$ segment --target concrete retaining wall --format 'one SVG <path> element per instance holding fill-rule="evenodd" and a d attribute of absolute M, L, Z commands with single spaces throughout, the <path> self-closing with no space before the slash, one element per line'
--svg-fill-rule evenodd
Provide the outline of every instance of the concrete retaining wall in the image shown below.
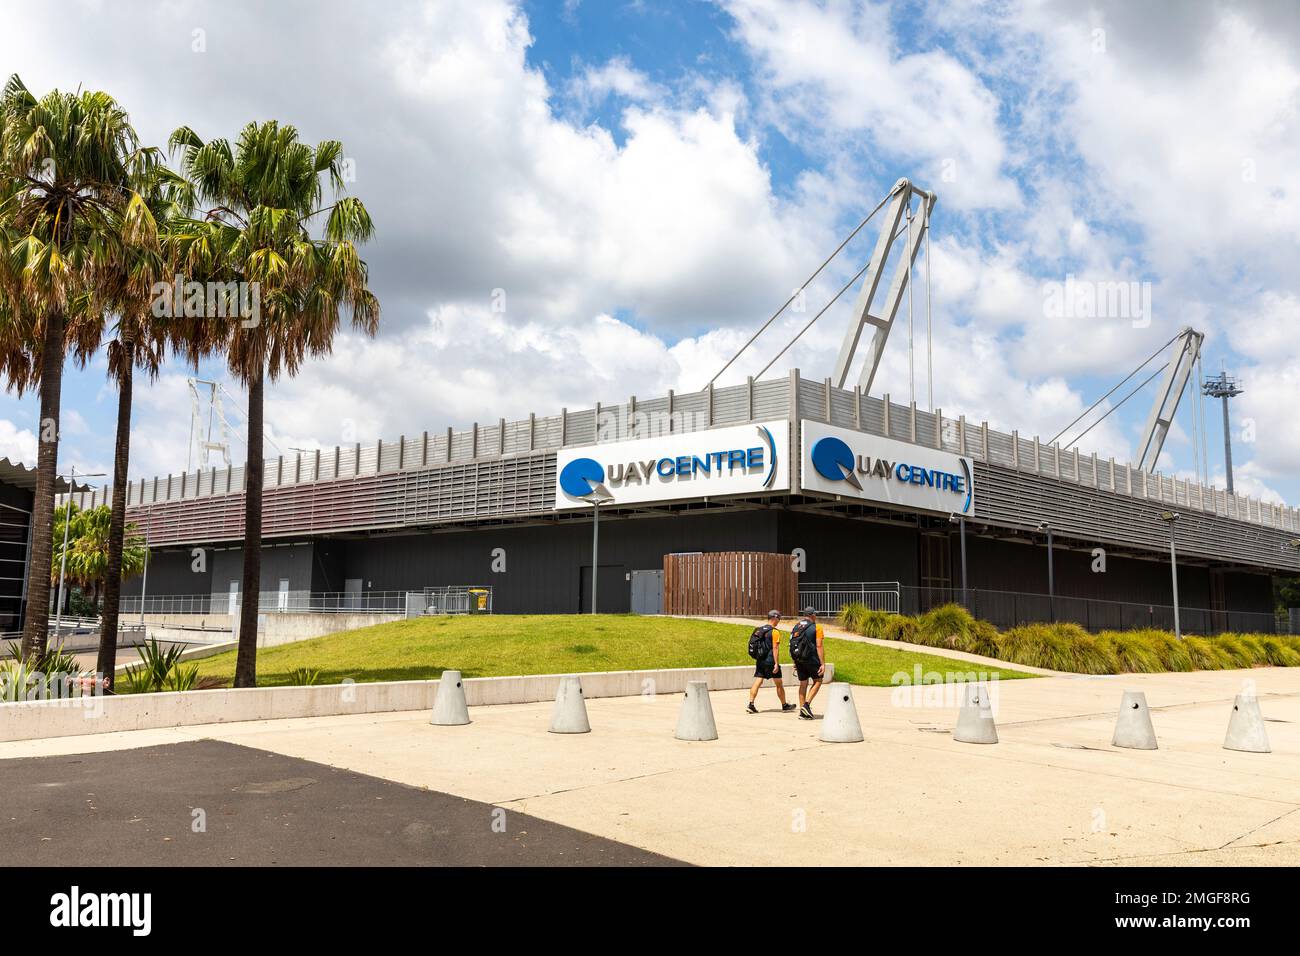
<path fill-rule="evenodd" d="M 431 680 L 292 687 L 271 687 L 161 693 L 0 704 L 0 741 L 10 741 L 257 720 L 422 710 L 431 709 L 439 681 Z M 753 680 L 752 666 L 729 667 L 585 673 L 580 675 L 585 698 L 683 693 L 689 680 L 707 680 L 712 691 L 747 688 Z M 472 678 L 463 681 L 469 706 L 553 701 L 561 675 Z M 784 666 L 786 682 L 795 683 L 792 666 Z M 833 679 L 833 665 L 828 663 L 826 681 Z"/>

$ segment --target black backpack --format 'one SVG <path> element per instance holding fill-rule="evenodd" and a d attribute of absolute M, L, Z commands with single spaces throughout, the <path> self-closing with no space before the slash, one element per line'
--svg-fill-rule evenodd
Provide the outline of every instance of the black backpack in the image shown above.
<path fill-rule="evenodd" d="M 792 659 L 798 662 L 809 662 L 817 659 L 816 638 L 816 625 L 810 619 L 802 619 L 796 623 L 791 633 L 789 645 Z"/>
<path fill-rule="evenodd" d="M 750 637 L 748 645 L 748 652 L 751 659 L 761 660 L 769 656 L 772 652 L 771 625 L 763 625 L 754 629 Z"/>

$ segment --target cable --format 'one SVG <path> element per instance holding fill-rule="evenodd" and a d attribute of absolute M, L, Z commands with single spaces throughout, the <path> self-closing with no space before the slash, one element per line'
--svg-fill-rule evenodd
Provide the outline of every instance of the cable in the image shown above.
<path fill-rule="evenodd" d="M 1063 446 L 1067 450 L 1076 445 L 1093 429 L 1121 407 L 1168 367 L 1170 363 L 1166 362 L 1141 384 L 1126 396 L 1074 439 Z M 1056 443 L 1054 438 L 1050 445 Z"/>
<path fill-rule="evenodd" d="M 799 331 L 755 377 L 755 381 L 760 379 L 802 336 L 841 296 L 861 278 L 870 266 L 869 261 L 849 282 L 845 284 L 825 306 Z"/>
<path fill-rule="evenodd" d="M 754 378 L 758 380 L 785 354 L 837 300 L 863 276 L 871 264 L 870 259 L 835 295 L 769 362 Z M 899 238 L 905 230 L 901 229 L 894 234 L 889 243 L 890 248 Z"/>
<path fill-rule="evenodd" d="M 1210 481 L 1208 462 L 1208 448 L 1209 438 L 1204 397 L 1203 355 L 1198 352 L 1197 363 L 1197 373 L 1198 393 L 1195 399 L 1199 407 L 1204 440 L 1201 447 L 1204 484 L 1209 485 Z"/>
<path fill-rule="evenodd" d="M 1066 432 L 1099 406 L 1103 402 L 1117 391 L 1171 344 L 1183 333 L 1179 332 L 1152 354 L 1111 389 L 1071 422 L 1047 443 L 1049 446 L 1053 444 Z"/>
<path fill-rule="evenodd" d="M 934 410 L 933 379 L 933 350 L 930 269 L 930 204 L 923 198 L 925 238 L 925 271 L 926 293 L 927 349 L 928 409 L 932 414 Z"/>
<path fill-rule="evenodd" d="M 892 196 L 892 192 L 883 198 L 873 210 L 864 218 L 805 282 L 769 318 L 708 383 L 710 385 L 717 380 L 790 305 L 878 212 Z"/>

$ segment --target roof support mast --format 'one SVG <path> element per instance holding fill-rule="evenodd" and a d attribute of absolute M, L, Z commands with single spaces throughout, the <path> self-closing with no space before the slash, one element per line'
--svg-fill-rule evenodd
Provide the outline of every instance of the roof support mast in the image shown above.
<path fill-rule="evenodd" d="M 1139 468 L 1149 473 L 1155 472 L 1157 461 L 1203 344 L 1204 334 L 1188 327 L 1181 332 L 1174 343 L 1174 355 L 1166 367 L 1165 374 L 1137 451 L 1137 461 Z"/>
<path fill-rule="evenodd" d="M 889 204 L 880 235 L 867 268 L 859 295 L 837 359 L 832 379 L 836 387 L 844 388 L 864 328 L 868 325 L 875 327 L 859 381 L 863 392 L 869 392 L 879 365 L 890 331 L 908 285 L 911 269 L 928 232 L 931 212 L 937 199 L 934 193 L 920 189 L 904 178 L 896 183 L 890 193 Z M 886 265 L 901 227 L 906 234 L 904 260 L 896 268 L 892 281 L 882 299 L 877 298 Z M 911 205 L 914 194 L 923 204 L 920 214 L 913 217 Z M 908 229 L 907 219 L 912 220 Z"/>

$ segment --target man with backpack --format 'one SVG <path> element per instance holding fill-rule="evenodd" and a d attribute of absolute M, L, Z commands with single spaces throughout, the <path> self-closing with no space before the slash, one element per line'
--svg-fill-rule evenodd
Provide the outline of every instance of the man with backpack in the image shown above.
<path fill-rule="evenodd" d="M 790 651 L 799 681 L 799 718 L 808 720 L 815 719 L 810 706 L 821 686 L 824 673 L 824 634 L 821 625 L 817 622 L 815 609 L 810 606 L 802 610 L 800 619 L 791 631 Z M 810 680 L 812 684 L 811 692 L 807 691 Z"/>
<path fill-rule="evenodd" d="M 766 624 L 760 626 L 751 633 L 749 644 L 749 654 L 756 662 L 755 679 L 751 687 L 746 713 L 754 714 L 758 713 L 755 703 L 756 696 L 764 680 L 771 679 L 774 683 L 783 713 L 796 709 L 786 701 L 779 660 L 780 633 L 777 627 L 781 618 L 780 612 L 772 609 L 768 615 Z"/>

